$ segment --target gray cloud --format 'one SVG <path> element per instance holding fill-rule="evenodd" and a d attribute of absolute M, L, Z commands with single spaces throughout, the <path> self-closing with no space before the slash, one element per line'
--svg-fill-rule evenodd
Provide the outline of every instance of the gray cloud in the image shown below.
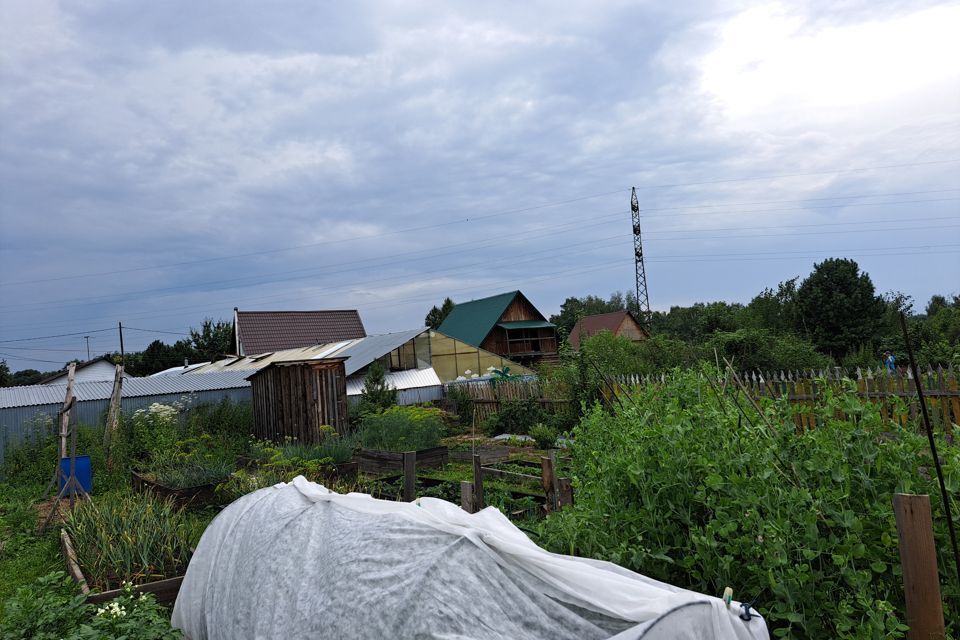
<path fill-rule="evenodd" d="M 815 258 L 833 254 L 858 258 L 881 289 L 903 289 L 920 300 L 955 286 L 957 255 L 935 247 L 922 257 L 930 267 L 921 285 L 896 247 L 938 246 L 958 237 L 948 220 L 917 222 L 912 231 L 881 232 L 917 218 L 957 216 L 956 193 L 817 200 L 867 194 L 931 192 L 956 187 L 957 164 L 944 163 L 859 171 L 853 169 L 960 159 L 959 86 L 937 31 L 901 57 L 917 70 L 892 68 L 887 76 L 856 64 L 858 52 L 839 49 L 824 63 L 814 54 L 845 40 L 869 51 L 878 34 L 901 25 L 909 47 L 912 30 L 959 21 L 950 6 L 868 3 L 737 6 L 614 3 L 490 3 L 456 6 L 439 3 L 213 3 L 7 2 L 0 11 L 5 46 L 0 82 L 0 282 L 15 282 L 123 270 L 114 274 L 0 287 L 0 340 L 106 327 L 116 322 L 182 331 L 206 316 L 226 316 L 232 308 L 308 308 L 359 306 L 371 331 L 395 330 L 417 325 L 430 305 L 448 294 L 462 300 L 520 287 L 548 314 L 567 297 L 632 287 L 627 192 L 636 183 L 645 209 L 651 300 L 657 308 L 706 299 L 746 300 L 764 286 L 808 272 Z M 829 75 L 832 67 L 851 70 L 855 91 Z M 866 221 L 846 227 L 800 228 L 786 225 Z M 490 217 L 496 213 L 572 199 L 576 202 Z M 73 348 L 82 341 L 61 338 L 48 344 Z M 883 83 L 902 82 L 911 90 L 899 92 Z M 711 229 L 772 227 L 737 233 Z M 736 180 L 786 174 L 782 179 Z"/>

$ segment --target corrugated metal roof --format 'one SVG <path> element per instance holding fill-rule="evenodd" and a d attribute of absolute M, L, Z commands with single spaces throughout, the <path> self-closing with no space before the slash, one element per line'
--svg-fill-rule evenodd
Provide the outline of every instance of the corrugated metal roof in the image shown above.
<path fill-rule="evenodd" d="M 428 328 L 421 328 L 406 331 L 372 336 L 353 342 L 350 346 L 332 353 L 327 354 L 323 357 L 347 357 L 348 359 L 345 364 L 346 372 L 348 376 L 367 366 L 377 359 L 391 352 L 421 334 L 427 332 Z"/>
<path fill-rule="evenodd" d="M 241 352 L 246 355 L 263 353 L 366 337 L 366 333 L 358 312 L 354 310 L 316 310 L 314 311 L 237 311 L 236 316 Z"/>
<path fill-rule="evenodd" d="M 249 371 L 237 371 L 202 374 L 179 375 L 139 378 L 128 378 L 124 380 L 122 390 L 123 397 L 138 397 L 169 394 L 187 394 L 194 392 L 247 387 L 250 383 L 244 379 Z M 55 384 L 0 388 L 0 408 L 4 408 L 63 403 L 66 391 L 66 384 Z M 109 399 L 112 393 L 113 381 L 77 382 L 74 386 L 74 393 L 78 401 L 99 400 Z"/>
<path fill-rule="evenodd" d="M 390 372 L 386 374 L 386 383 L 393 388 L 399 390 L 443 386 L 433 367 L 428 368 Z M 364 383 L 363 376 L 355 376 L 347 379 L 347 396 L 358 395 L 362 392 Z"/>
<path fill-rule="evenodd" d="M 456 304 L 447 317 L 437 330 L 446 335 L 462 341 L 468 344 L 479 347 L 517 295 L 521 295 L 519 291 L 514 291 L 476 300 Z"/>
<path fill-rule="evenodd" d="M 191 371 L 210 364 L 210 362 L 203 362 L 199 363 L 191 364 L 184 366 L 177 366 L 166 369 L 162 371 L 151 374 L 149 377 L 155 377 L 173 375 L 177 375 Z"/>
<path fill-rule="evenodd" d="M 259 370 L 273 363 L 328 358 L 348 358 L 344 368 L 348 376 L 368 365 L 375 360 L 389 353 L 427 330 L 425 327 L 401 332 L 368 336 L 364 338 L 317 345 L 301 348 L 278 351 L 265 356 L 254 355 L 240 358 L 233 357 L 220 360 L 184 374 L 189 375 L 218 371 L 245 370 Z"/>

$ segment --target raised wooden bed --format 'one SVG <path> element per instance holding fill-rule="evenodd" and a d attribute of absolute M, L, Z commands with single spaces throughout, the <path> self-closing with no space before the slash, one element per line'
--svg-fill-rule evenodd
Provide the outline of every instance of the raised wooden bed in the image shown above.
<path fill-rule="evenodd" d="M 403 453 L 362 449 L 354 455 L 354 461 L 359 464 L 359 470 L 364 473 L 375 474 L 402 472 L 403 466 Z M 449 449 L 445 446 L 431 448 L 416 451 L 416 466 L 425 468 L 440 467 L 446 464 L 449 458 Z"/>
<path fill-rule="evenodd" d="M 216 503 L 215 484 L 205 484 L 191 487 L 176 489 L 154 481 L 139 473 L 132 471 L 132 484 L 135 491 L 139 493 L 145 493 L 149 492 L 161 498 L 171 498 L 178 507 L 203 506 Z"/>
<path fill-rule="evenodd" d="M 79 565 L 71 539 L 66 530 L 61 529 L 60 538 L 61 548 L 68 573 L 78 584 L 82 593 L 87 596 L 87 602 L 94 604 L 106 602 L 123 595 L 122 589 L 116 589 L 100 592 L 92 591 Z M 167 606 L 173 605 L 179 592 L 183 576 L 165 579 L 134 585 L 134 591 L 138 593 L 154 593 L 158 603 Z"/>
<path fill-rule="evenodd" d="M 457 461 L 472 462 L 474 454 L 480 455 L 482 465 L 488 465 L 508 461 L 511 454 L 511 448 L 506 446 L 485 446 L 470 450 L 455 450 L 450 452 L 450 456 L 452 460 Z"/>

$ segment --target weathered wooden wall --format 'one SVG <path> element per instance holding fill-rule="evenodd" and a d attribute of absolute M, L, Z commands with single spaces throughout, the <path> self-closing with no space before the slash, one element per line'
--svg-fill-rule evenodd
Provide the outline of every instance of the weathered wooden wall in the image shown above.
<path fill-rule="evenodd" d="M 347 415 L 346 377 L 343 360 L 322 360 L 308 362 L 276 363 L 260 371 L 251 378 L 253 405 L 257 437 L 277 442 L 289 437 L 307 443 L 318 442 L 321 438 L 320 426 L 329 425 L 342 434 L 349 430 Z"/>

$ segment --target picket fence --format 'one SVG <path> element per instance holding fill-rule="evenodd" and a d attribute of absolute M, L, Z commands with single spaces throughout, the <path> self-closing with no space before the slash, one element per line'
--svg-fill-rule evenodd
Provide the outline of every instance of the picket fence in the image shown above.
<path fill-rule="evenodd" d="M 857 369 L 852 372 L 837 367 L 832 370 L 820 370 L 767 372 L 751 371 L 738 372 L 735 378 L 729 371 L 718 379 L 721 385 L 741 387 L 754 399 L 785 397 L 795 408 L 795 420 L 799 428 L 816 428 L 816 412 L 812 409 L 822 402 L 828 386 L 833 393 L 839 392 L 852 381 L 860 398 L 879 404 L 881 415 L 886 422 L 895 422 L 905 427 L 916 422 L 920 414 L 917 386 L 918 382 L 922 388 L 934 426 L 952 435 L 953 426 L 960 424 L 960 394 L 957 375 L 952 366 L 931 368 L 919 372 L 919 380 L 915 380 L 909 368 L 891 372 L 883 368 L 871 369 Z M 645 375 L 619 376 L 612 380 L 612 388 L 618 396 L 640 386 L 664 384 L 668 374 Z M 840 411 L 837 417 L 846 418 Z"/>

